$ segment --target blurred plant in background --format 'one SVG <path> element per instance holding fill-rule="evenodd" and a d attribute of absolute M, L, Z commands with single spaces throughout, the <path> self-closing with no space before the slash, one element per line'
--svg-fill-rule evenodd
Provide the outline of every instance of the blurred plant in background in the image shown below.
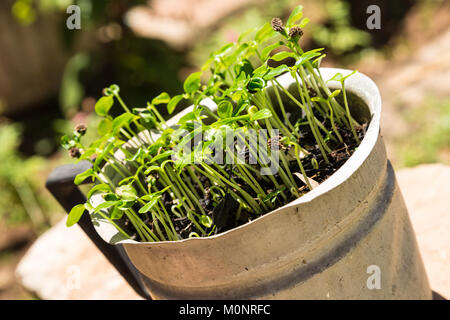
<path fill-rule="evenodd" d="M 400 166 L 410 167 L 425 163 L 442 163 L 450 165 L 450 99 L 439 100 L 433 97 L 429 97 L 423 101 L 421 106 L 411 109 L 404 110 L 402 113 L 408 125 L 407 135 L 407 139 L 403 138 L 396 142 L 395 151 L 400 155 Z"/>
<path fill-rule="evenodd" d="M 25 159 L 17 150 L 20 143 L 20 126 L 16 124 L 0 124 L 0 159 L 3 159 L 0 168 L 0 218 L 8 224 L 17 224 L 31 222 L 37 231 L 49 225 L 50 221 L 48 214 L 48 203 L 46 198 L 42 196 L 41 183 L 42 173 L 42 169 L 46 160 L 37 156 L 30 157 Z"/>
<path fill-rule="evenodd" d="M 351 12 L 350 13 L 351 3 L 341 0 L 328 0 L 324 2 L 324 9 L 325 19 L 324 23 L 314 23 L 311 28 L 313 40 L 320 46 L 324 47 L 335 55 L 346 60 L 354 60 L 355 56 L 348 57 L 347 53 L 357 50 L 366 49 L 372 45 L 370 34 L 366 31 L 360 30 L 352 25 Z"/>
<path fill-rule="evenodd" d="M 60 16 L 59 28 L 66 44 L 70 57 L 66 65 L 60 88 L 59 101 L 62 112 L 66 117 L 70 118 L 81 109 L 85 97 L 98 97 L 105 86 L 112 82 L 121 83 L 131 102 L 137 104 L 146 104 L 146 98 L 163 90 L 174 93 L 181 88 L 181 82 L 178 78 L 178 70 L 184 65 L 184 58 L 182 53 L 176 52 L 160 41 L 138 38 L 126 27 L 122 18 L 129 8 L 147 2 L 143 0 L 136 0 L 132 1 L 122 0 L 111 1 L 107 0 L 16 0 L 12 8 L 12 13 L 20 23 L 27 25 L 33 24 L 39 15 L 56 14 Z M 81 31 L 69 30 L 65 27 L 66 9 L 71 4 L 78 5 L 81 9 Z"/>

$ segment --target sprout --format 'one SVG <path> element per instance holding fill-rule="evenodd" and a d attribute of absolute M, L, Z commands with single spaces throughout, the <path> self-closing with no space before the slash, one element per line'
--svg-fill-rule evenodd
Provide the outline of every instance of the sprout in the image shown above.
<path fill-rule="evenodd" d="M 69 225 L 76 223 L 85 209 L 97 213 L 116 227 L 123 236 L 141 241 L 175 241 L 186 238 L 209 236 L 240 225 L 269 212 L 303 195 L 315 186 L 316 175 L 322 182 L 334 169 L 336 154 L 350 155 L 358 145 L 358 125 L 351 115 L 345 89 L 345 80 L 353 74 L 345 76 L 338 74 L 332 79 L 341 82 L 342 88 L 331 93 L 318 68 L 319 62 L 325 55 L 320 52 L 323 48 L 304 51 L 298 42 L 309 19 L 303 18 L 302 7 L 297 6 L 284 25 L 280 18 L 274 18 L 259 28 L 242 35 L 237 43 L 229 43 L 213 53 L 202 69 L 188 76 L 183 85 L 184 92 L 171 96 L 164 92 L 149 100 L 146 106 L 137 106 L 130 109 L 122 99 L 117 84 L 106 88 L 95 106 L 95 112 L 103 118 L 98 127 L 101 138 L 84 147 L 82 140 L 87 128 L 84 124 L 77 125 L 72 136 L 61 137 L 61 144 L 73 158 L 90 160 L 92 168 L 76 176 L 75 183 L 80 184 L 89 179 L 96 183 L 89 193 L 87 198 L 100 191 L 105 202 L 93 209 L 88 202 L 73 209 Z M 182 101 L 193 104 L 192 110 L 184 112 L 175 125 L 168 125 L 161 110 L 171 115 Z M 292 75 L 293 85 L 286 89 L 277 78 L 284 74 Z M 106 173 L 105 164 L 120 178 L 112 180 Z M 122 113 L 110 112 L 115 102 L 122 108 Z M 216 113 L 209 107 L 212 102 L 216 104 Z M 267 172 L 272 163 L 277 170 Z M 275 68 L 271 66 L 273 62 L 279 62 Z M 280 52 L 281 45 L 288 48 Z"/>

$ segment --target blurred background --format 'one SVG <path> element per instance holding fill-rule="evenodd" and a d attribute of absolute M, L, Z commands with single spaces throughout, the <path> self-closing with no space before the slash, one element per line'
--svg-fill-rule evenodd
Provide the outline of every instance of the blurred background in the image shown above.
<path fill-rule="evenodd" d="M 323 66 L 354 68 L 372 77 L 380 88 L 383 100 L 382 130 L 391 160 L 396 168 L 410 167 L 425 163 L 450 163 L 450 1 L 426 0 L 155 0 L 148 1 L 114 0 L 1 0 L 0 5 L 0 299 L 29 299 L 38 298 L 23 288 L 15 278 L 14 271 L 22 256 L 37 237 L 64 217 L 64 212 L 45 189 L 45 179 L 55 166 L 73 162 L 58 145 L 61 135 L 70 131 L 76 123 L 85 123 L 93 129 L 98 120 L 93 111 L 96 100 L 100 97 L 103 88 L 113 83 L 119 84 L 124 100 L 134 107 L 142 106 L 163 90 L 173 95 L 181 92 L 184 79 L 207 59 L 210 52 L 221 47 L 224 43 L 236 40 L 240 32 L 267 22 L 273 17 L 286 18 L 297 4 L 304 5 L 304 14 L 311 19 L 301 43 L 306 48 L 324 47 L 327 54 Z M 81 30 L 68 30 L 66 9 L 71 3 L 81 7 Z M 367 30 L 367 6 L 377 4 L 381 10 L 381 30 Z M 88 129 L 89 138 L 95 138 L 97 131 Z"/>

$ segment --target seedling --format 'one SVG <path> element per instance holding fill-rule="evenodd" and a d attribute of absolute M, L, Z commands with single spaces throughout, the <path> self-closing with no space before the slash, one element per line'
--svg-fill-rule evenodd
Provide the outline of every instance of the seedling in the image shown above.
<path fill-rule="evenodd" d="M 85 131 L 77 129 L 72 136 L 62 137 L 62 144 L 74 157 L 91 161 L 92 168 L 77 176 L 74 182 L 78 184 L 88 179 L 96 183 L 87 196 L 87 203 L 76 206 L 70 213 L 67 224 L 74 225 L 86 209 L 93 216 L 99 216 L 113 224 L 124 237 L 145 242 L 178 240 L 193 237 L 204 237 L 228 230 L 261 216 L 302 196 L 337 170 L 358 146 L 364 131 L 351 115 L 344 82 L 349 76 L 336 75 L 333 79 L 341 83 L 341 89 L 331 92 L 320 74 L 319 65 L 324 56 L 322 48 L 306 51 L 299 45 L 307 22 L 300 5 L 292 13 L 285 24 L 277 17 L 257 30 L 244 33 L 236 43 L 230 43 L 213 53 L 200 71 L 190 75 L 184 83 L 184 93 L 171 97 L 165 92 L 151 100 L 145 107 L 130 109 L 121 98 L 119 88 L 116 84 L 104 90 L 105 95 L 96 103 L 95 112 L 103 118 L 98 129 L 102 137 L 88 146 L 83 146 L 82 137 Z M 160 108 L 165 105 L 171 115 L 182 100 L 190 101 L 194 107 L 171 127 L 160 114 Z M 288 72 L 295 81 L 295 90 L 284 87 L 278 77 Z M 116 102 L 121 106 L 123 113 L 114 118 L 109 111 Z M 93 208 L 91 203 L 92 195 L 101 195 L 105 201 Z M 207 101 L 217 104 L 217 111 L 210 110 Z M 115 173 L 114 178 L 107 173 L 106 166 Z M 294 64 L 283 63 L 287 58 L 294 59 Z M 288 48 L 271 56 L 273 50 Z M 343 96 L 343 105 L 338 101 L 337 96 Z"/>

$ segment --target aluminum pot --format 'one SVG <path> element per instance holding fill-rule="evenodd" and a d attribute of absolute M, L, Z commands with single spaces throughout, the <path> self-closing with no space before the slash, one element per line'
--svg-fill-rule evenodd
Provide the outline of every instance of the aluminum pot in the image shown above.
<path fill-rule="evenodd" d="M 121 240 L 114 228 L 105 221 L 96 222 L 96 230 L 106 242 L 123 245 L 131 261 L 140 272 L 144 282 L 153 299 L 432 299 L 432 294 L 405 205 L 391 165 L 387 159 L 384 143 L 380 133 L 381 98 L 377 87 L 373 81 L 361 73 L 357 73 L 346 80 L 346 88 L 361 100 L 369 108 L 371 120 L 365 137 L 355 152 L 339 170 L 316 188 L 300 198 L 251 222 L 218 235 L 205 238 L 195 238 L 174 242 L 142 243 L 130 240 Z M 322 75 L 325 80 L 340 72 L 345 75 L 351 71 L 331 68 L 321 68 Z M 293 82 L 291 76 L 287 74 L 280 77 L 279 81 L 288 88 Z M 338 87 L 338 83 L 331 82 L 329 87 Z M 353 103 L 354 112 L 358 113 L 358 106 Z M 171 120 L 176 121 L 180 114 Z"/>

